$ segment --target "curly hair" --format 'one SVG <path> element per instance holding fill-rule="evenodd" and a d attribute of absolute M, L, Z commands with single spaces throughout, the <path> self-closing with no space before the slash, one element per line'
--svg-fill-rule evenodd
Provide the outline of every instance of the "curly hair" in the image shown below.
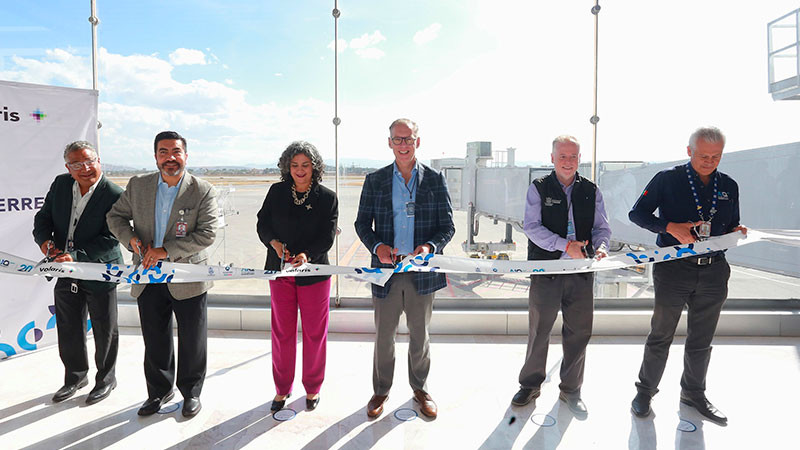
<path fill-rule="evenodd" d="M 311 143 L 304 141 L 295 141 L 290 144 L 282 154 L 279 159 L 278 166 L 280 170 L 280 175 L 281 181 L 288 181 L 292 180 L 290 172 L 291 161 L 296 155 L 301 154 L 305 155 L 311 160 L 312 166 L 312 174 L 311 179 L 312 185 L 321 183 L 324 170 L 324 163 L 316 147 Z"/>

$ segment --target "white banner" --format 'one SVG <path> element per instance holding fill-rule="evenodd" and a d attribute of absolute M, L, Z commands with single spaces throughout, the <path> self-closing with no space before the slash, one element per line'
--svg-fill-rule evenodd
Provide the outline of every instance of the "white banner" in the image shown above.
<path fill-rule="evenodd" d="M 2 153 L 0 168 L 0 248 L 29 259 L 39 259 L 42 255 L 32 238 L 33 216 L 41 207 L 49 187 L 56 175 L 65 172 L 63 150 L 68 143 L 77 140 L 85 140 L 97 144 L 97 92 L 93 91 L 0 81 L 0 146 Z M 54 344 L 56 340 L 52 286 L 39 277 L 4 277 L 0 283 L 3 294 L 0 298 L 0 358 Z M 10 264 L 6 258 L 0 257 L 0 267 Z"/>
<path fill-rule="evenodd" d="M 62 277 L 130 284 L 177 283 L 214 280 L 218 281 L 249 278 L 272 279 L 283 276 L 346 275 L 383 286 L 393 273 L 414 272 L 475 273 L 494 275 L 512 274 L 533 275 L 547 275 L 603 271 L 686 258 L 729 249 L 761 241 L 779 242 L 788 245 L 800 245 L 800 233 L 795 232 L 769 233 L 750 229 L 747 235 L 735 232 L 690 244 L 619 254 L 601 259 L 518 261 L 479 260 L 430 254 L 407 257 L 393 269 L 306 264 L 296 268 L 286 267 L 282 271 L 260 270 L 227 266 L 215 266 L 162 262 L 146 270 L 139 266 L 91 263 L 58 263 L 30 260 L 0 251 L 0 257 L 5 263 L 0 266 L 0 273 L 31 276 Z"/>

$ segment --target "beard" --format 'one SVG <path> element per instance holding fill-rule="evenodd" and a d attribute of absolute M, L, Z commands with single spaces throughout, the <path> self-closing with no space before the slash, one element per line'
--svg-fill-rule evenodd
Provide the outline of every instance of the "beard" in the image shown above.
<path fill-rule="evenodd" d="M 176 176 L 181 174 L 184 168 L 180 163 L 166 163 L 159 166 L 159 170 L 163 175 L 173 177 L 171 176 Z"/>

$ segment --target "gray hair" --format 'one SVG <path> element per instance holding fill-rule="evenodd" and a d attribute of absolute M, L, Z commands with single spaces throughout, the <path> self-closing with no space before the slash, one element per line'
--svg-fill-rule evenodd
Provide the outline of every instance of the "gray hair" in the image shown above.
<path fill-rule="evenodd" d="M 97 158 L 97 152 L 94 146 L 90 142 L 82 140 L 78 140 L 71 143 L 66 146 L 63 153 L 63 157 L 66 163 L 68 161 L 67 157 L 70 153 L 86 149 L 91 151 Z"/>
<path fill-rule="evenodd" d="M 698 140 L 702 140 L 708 143 L 722 143 L 723 147 L 724 147 L 726 140 L 725 136 L 718 128 L 711 126 L 707 127 L 701 127 L 694 131 L 690 137 L 688 145 L 692 151 L 696 150 L 696 147 Z"/>
<path fill-rule="evenodd" d="M 577 146 L 578 150 L 580 150 L 580 145 L 578 141 L 574 136 L 568 135 L 560 135 L 555 138 L 552 143 L 552 149 L 551 153 L 555 155 L 556 148 L 558 144 L 564 144 L 569 143 L 573 144 Z"/>
<path fill-rule="evenodd" d="M 418 125 L 413 121 L 409 119 L 404 118 L 400 118 L 393 121 L 389 127 L 390 135 L 391 136 L 394 127 L 399 124 L 403 124 L 412 130 L 413 135 L 416 137 L 418 134 Z"/>
<path fill-rule="evenodd" d="M 295 141 L 290 144 L 282 154 L 279 159 L 278 166 L 281 176 L 281 181 L 291 181 L 292 179 L 290 172 L 290 168 L 292 159 L 299 154 L 303 154 L 311 160 L 312 166 L 312 173 L 311 180 L 312 184 L 317 184 L 321 182 L 324 169 L 324 163 L 318 151 L 314 145 L 305 141 Z"/>

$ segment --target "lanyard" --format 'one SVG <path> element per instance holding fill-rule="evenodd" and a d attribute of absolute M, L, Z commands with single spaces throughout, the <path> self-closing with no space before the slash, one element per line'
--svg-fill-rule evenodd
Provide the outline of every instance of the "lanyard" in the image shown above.
<path fill-rule="evenodd" d="M 703 208 L 698 195 L 697 190 L 691 173 L 690 166 L 691 163 L 687 163 L 686 167 L 686 171 L 690 187 L 693 195 L 700 220 L 710 222 L 717 211 L 716 207 L 718 192 L 718 173 L 715 173 L 713 181 L 713 188 L 712 205 L 709 213 L 708 220 L 705 219 L 702 210 Z"/>

